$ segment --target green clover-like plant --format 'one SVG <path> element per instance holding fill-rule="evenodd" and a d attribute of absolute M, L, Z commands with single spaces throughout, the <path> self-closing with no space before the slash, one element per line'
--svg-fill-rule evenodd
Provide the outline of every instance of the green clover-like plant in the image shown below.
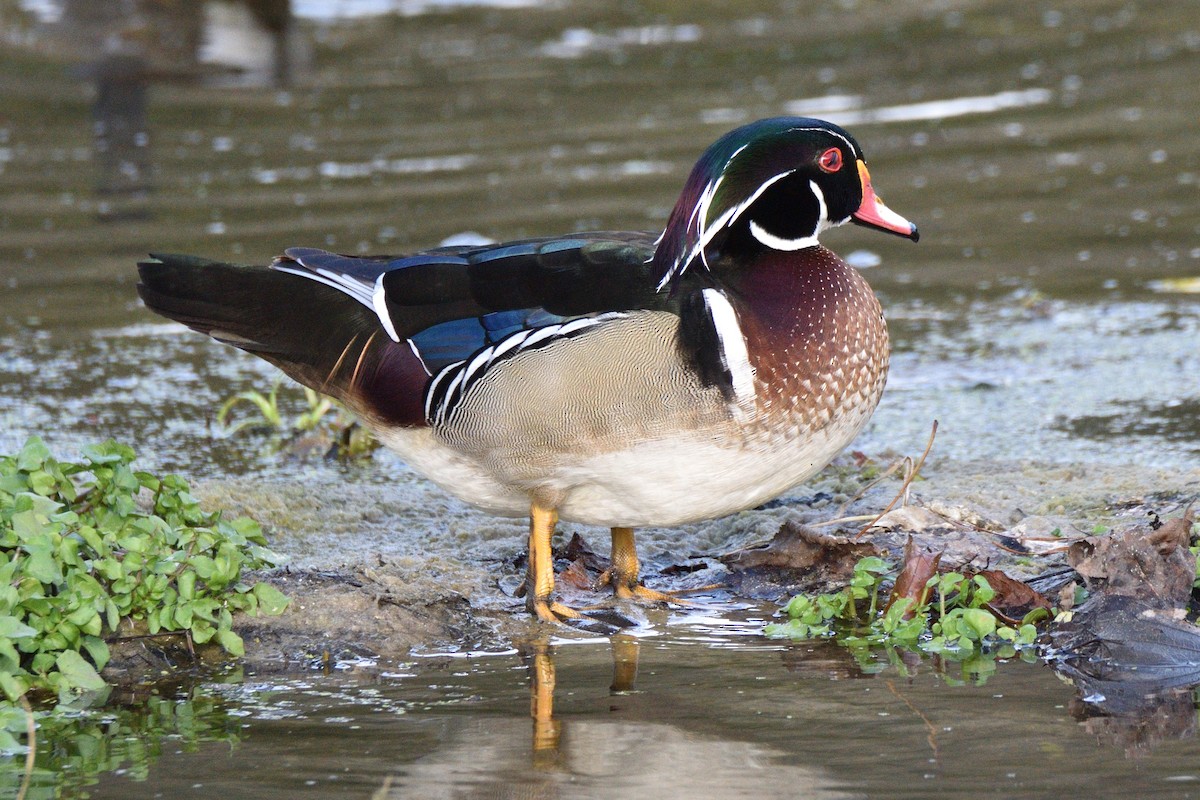
<path fill-rule="evenodd" d="M 60 704 L 106 687 L 100 673 L 110 658 L 109 643 L 123 632 L 178 632 L 197 645 L 212 641 L 234 656 L 243 655 L 243 642 L 231 627 L 234 612 L 281 614 L 289 600 L 269 583 L 245 581 L 244 572 L 275 566 L 280 558 L 268 549 L 260 527 L 248 517 L 227 521 L 220 514 L 203 511 L 182 478 L 174 475 L 159 477 L 133 469 L 133 449 L 112 441 L 84 448 L 80 463 L 57 461 L 40 438 L 32 437 L 17 454 L 0 458 L 0 709 L 28 693 L 57 695 Z"/>

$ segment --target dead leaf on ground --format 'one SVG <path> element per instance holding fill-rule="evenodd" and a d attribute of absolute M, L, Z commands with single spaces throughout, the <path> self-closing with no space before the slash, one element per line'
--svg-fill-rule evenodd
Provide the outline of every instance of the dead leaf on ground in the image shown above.
<path fill-rule="evenodd" d="M 923 549 L 918 551 L 910 535 L 905 546 L 904 561 L 885 606 L 885 612 L 898 600 L 907 600 L 911 601 L 904 616 L 905 620 L 912 616 L 912 612 L 927 601 L 930 590 L 927 582 L 937 574 L 942 552 L 935 553 Z"/>
<path fill-rule="evenodd" d="M 1058 595 L 1058 601 L 1057 605 L 1060 611 L 1069 611 L 1073 609 L 1075 604 L 1076 591 L 1078 586 L 1077 582 L 1072 580 L 1060 588 Z"/>
<path fill-rule="evenodd" d="M 1068 550 L 1068 563 L 1077 571 L 1092 592 L 1136 598 L 1150 608 L 1180 608 L 1188 604 L 1195 578 L 1195 558 L 1188 549 L 1193 517 L 1190 508 L 1183 517 L 1169 520 L 1155 532 L 1141 527 L 1105 536 L 1090 537 L 1072 544 Z"/>
<path fill-rule="evenodd" d="M 558 574 L 558 579 L 567 584 L 577 589 L 586 590 L 591 589 L 593 585 L 593 581 L 588 572 L 584 564 L 582 559 L 577 559 L 571 562 L 569 566 Z"/>
<path fill-rule="evenodd" d="M 1075 612 L 1070 620 L 1055 627 L 1046 637 L 1048 661 L 1058 670 L 1096 680 L 1157 688 L 1192 685 L 1200 681 L 1200 627 L 1178 618 L 1171 609 L 1149 609 L 1135 598 L 1119 595 L 1101 595 L 1092 598 Z"/>
<path fill-rule="evenodd" d="M 786 520 L 768 544 L 737 551 L 718 557 L 730 570 L 729 588 L 741 595 L 763 599 L 776 599 L 800 592 L 827 591 L 842 588 L 852 578 L 854 565 L 863 557 L 879 555 L 878 549 L 872 544 L 820 532 L 791 520 Z"/>
<path fill-rule="evenodd" d="M 609 559 L 594 552 L 586 540 L 579 533 L 574 533 L 565 548 L 562 555 L 571 562 L 582 562 L 582 567 L 597 573 L 607 570 L 610 565 Z"/>
<path fill-rule="evenodd" d="M 1027 584 L 1011 577 L 1002 571 L 989 569 L 974 573 L 985 578 L 996 594 L 988 605 L 989 610 L 1005 618 L 1008 622 L 1020 621 L 1031 611 L 1037 608 L 1042 608 L 1048 611 L 1052 611 L 1052 605 L 1048 599 Z"/>
<path fill-rule="evenodd" d="M 932 512 L 952 522 L 959 522 L 981 530 L 993 532 L 999 532 L 1004 530 L 1005 526 L 995 520 L 985 517 L 975 510 L 962 505 L 946 503 L 937 499 L 933 499 L 926 502 L 926 507 Z"/>
<path fill-rule="evenodd" d="M 1191 530 L 1194 524 L 1194 514 L 1190 506 L 1185 511 L 1182 517 L 1169 519 L 1149 534 L 1149 540 L 1164 557 L 1168 557 L 1176 550 L 1189 548 L 1191 540 Z"/>

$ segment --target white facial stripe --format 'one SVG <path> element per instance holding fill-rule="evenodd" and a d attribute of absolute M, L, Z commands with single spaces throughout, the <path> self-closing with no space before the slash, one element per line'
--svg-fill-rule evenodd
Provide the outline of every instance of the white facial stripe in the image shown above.
<path fill-rule="evenodd" d="M 827 209 L 823 193 L 818 184 L 810 180 L 810 188 L 817 200 L 819 208 L 819 213 L 816 227 L 811 235 L 794 239 L 786 239 L 777 236 L 765 230 L 754 220 L 749 221 L 750 231 L 754 238 L 762 244 L 775 250 L 792 251 L 803 249 L 818 244 L 818 235 L 830 226 L 826 219 Z"/>
<path fill-rule="evenodd" d="M 747 346 L 734 309 L 722 292 L 712 288 L 702 290 L 706 308 L 713 323 L 721 348 L 721 356 L 722 362 L 730 374 L 734 393 L 739 405 L 744 408 L 753 403 L 755 396 L 755 372 L 749 361 Z"/>
<path fill-rule="evenodd" d="M 688 264 L 698 256 L 707 268 L 706 249 L 714 237 L 724 228 L 728 227 L 773 184 L 792 174 L 796 170 L 789 170 L 773 176 L 760 185 L 751 196 L 738 205 L 728 210 L 710 225 L 707 221 L 707 213 L 717 189 L 724 178 L 724 174 L 716 181 L 707 186 L 689 221 L 689 227 L 695 221 L 698 237 L 697 244 L 685 254 L 660 282 L 657 288 L 661 290 L 672 277 L 680 272 L 684 265 Z"/>
<path fill-rule="evenodd" d="M 786 239 L 775 236 L 759 226 L 757 222 L 751 220 L 749 224 L 752 236 L 763 245 L 772 249 L 782 251 L 795 251 L 814 246 L 819 243 L 816 235 L 797 239 Z"/>
<path fill-rule="evenodd" d="M 708 211 L 716 192 L 734 159 L 750 145 L 747 143 L 738 148 L 727 160 L 720 176 L 706 186 L 688 221 L 687 229 L 696 228 L 697 242 L 686 254 L 682 254 L 664 275 L 655 289 L 660 291 L 675 277 L 683 272 L 697 256 L 707 268 L 706 250 L 711 241 L 721 229 L 730 226 L 771 184 L 796 171 L 790 170 L 772 177 L 759 186 L 752 196 L 734 208 L 724 213 L 711 226 L 707 221 Z M 811 181 L 821 205 L 821 215 L 813 236 L 795 240 L 786 240 L 774 236 L 752 222 L 752 233 L 761 243 L 774 249 L 791 250 L 801 249 L 816 243 L 816 236 L 830 226 L 822 193 Z M 862 154 L 849 138 L 829 128 L 812 126 L 798 127 L 789 128 L 787 132 L 800 131 L 819 131 L 833 136 L 842 141 L 854 159 L 862 159 Z M 666 234 L 665 229 L 655 242 L 656 248 Z"/>
<path fill-rule="evenodd" d="M 837 137 L 843 141 L 850 152 L 857 159 L 862 158 L 862 155 L 851 141 L 846 137 L 828 128 L 806 127 L 789 128 L 789 131 L 821 131 Z"/>
<path fill-rule="evenodd" d="M 780 180 L 794 173 L 796 170 L 789 170 L 771 177 L 766 181 L 745 201 L 735 208 L 735 216 L 739 215 L 747 208 L 751 205 L 771 186 Z"/>

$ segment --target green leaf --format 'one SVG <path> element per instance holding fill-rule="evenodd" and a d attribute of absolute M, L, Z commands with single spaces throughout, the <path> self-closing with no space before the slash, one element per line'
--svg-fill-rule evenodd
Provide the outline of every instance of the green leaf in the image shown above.
<path fill-rule="evenodd" d="M 49 473 L 44 470 L 34 470 L 29 477 L 29 485 L 32 490 L 37 493 L 44 496 L 50 496 L 56 492 L 58 485 L 58 481 Z"/>
<path fill-rule="evenodd" d="M 55 662 L 60 672 L 72 687 L 88 691 L 95 691 L 105 688 L 106 682 L 99 676 L 94 667 L 83 658 L 77 650 L 66 650 L 59 654 Z"/>
<path fill-rule="evenodd" d="M 93 606 L 89 605 L 75 610 L 67 615 L 67 620 L 81 629 L 92 624 L 92 621 L 99 619 L 99 614 Z"/>
<path fill-rule="evenodd" d="M 260 527 L 248 517 L 225 523 L 219 512 L 205 513 L 180 476 L 158 477 L 132 469 L 133 450 L 111 441 L 85 448 L 83 463 L 57 462 L 39 438 L 30 438 L 18 456 L 0 456 L 0 691 L 0 731 L 6 731 L 4 696 L 15 697 L 28 689 L 58 694 L 60 707 L 81 702 L 78 692 L 102 691 L 105 685 L 98 672 L 112 657 L 101 634 L 118 630 L 124 619 L 144 622 L 149 631 L 188 629 L 198 644 L 215 639 L 230 653 L 243 654 L 245 644 L 232 630 L 232 611 L 282 612 L 289 600 L 269 583 L 253 586 L 241 577 L 244 570 L 270 565 L 276 558 L 268 549 Z M 147 489 L 154 493 L 155 514 L 146 514 L 139 506 L 137 494 Z M 274 407 L 275 395 L 264 399 Z"/>
<path fill-rule="evenodd" d="M 46 532 L 49 522 L 47 518 L 32 509 L 18 511 L 11 516 L 11 526 L 20 541 L 27 541 L 35 538 Z"/>
<path fill-rule="evenodd" d="M 124 463 L 132 462 L 134 455 L 132 449 L 118 444 L 110 439 L 103 443 L 84 447 L 82 451 L 85 458 L 94 465 Z"/>
<path fill-rule="evenodd" d="M 290 599 L 271 584 L 264 582 L 257 582 L 252 589 L 254 596 L 258 599 L 259 607 L 262 613 L 271 616 L 280 615 L 290 603 Z"/>
<path fill-rule="evenodd" d="M 215 639 L 220 646 L 230 654 L 236 657 L 244 656 L 244 643 L 240 636 L 231 630 L 222 628 L 217 630 L 215 634 Z"/>
<path fill-rule="evenodd" d="M 14 645 L 14 640 L 4 638 L 0 638 L 0 673 L 7 672 L 15 673 L 21 671 L 22 658 L 21 654 Z"/>
<path fill-rule="evenodd" d="M 29 472 L 38 469 L 51 457 L 51 453 L 40 437 L 34 436 L 28 439 L 17 456 L 16 466 L 18 470 Z"/>
<path fill-rule="evenodd" d="M 209 622 L 201 620 L 195 621 L 191 629 L 191 634 L 194 641 L 198 644 L 204 644 L 211 640 L 216 632 L 216 628 Z"/>
<path fill-rule="evenodd" d="M 10 639 L 25 638 L 37 635 L 38 631 L 20 621 L 17 617 L 11 616 L 0 616 L 0 637 Z"/>
<path fill-rule="evenodd" d="M 49 536 L 43 536 L 26 541 L 22 548 L 29 555 L 25 570 L 27 574 L 44 584 L 52 585 L 61 582 L 63 577 L 58 563 L 54 557 L 54 545 Z"/>
<path fill-rule="evenodd" d="M 190 561 L 191 567 L 200 579 L 206 581 L 210 580 L 217 571 L 217 565 L 211 557 L 204 555 L 195 555 Z"/>
<path fill-rule="evenodd" d="M 2 671 L 0 671 L 0 690 L 2 690 L 9 700 L 14 702 L 29 689 L 29 682 L 27 678 Z"/>
<path fill-rule="evenodd" d="M 96 665 L 98 669 L 103 669 L 110 659 L 110 651 L 108 645 L 102 638 L 92 635 L 84 637 L 82 643 L 83 647 Z"/>
<path fill-rule="evenodd" d="M 996 628 L 996 619 L 989 611 L 978 608 L 963 609 L 962 620 L 971 638 L 978 641 L 983 639 L 994 632 Z"/>
<path fill-rule="evenodd" d="M 229 523 L 232 527 L 248 541 L 263 546 L 267 544 L 260 525 L 254 520 L 248 517 L 240 517 L 233 520 Z"/>

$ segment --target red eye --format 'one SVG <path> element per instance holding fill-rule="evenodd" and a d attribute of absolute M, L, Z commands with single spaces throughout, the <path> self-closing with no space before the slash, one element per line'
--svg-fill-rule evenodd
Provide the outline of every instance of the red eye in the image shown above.
<path fill-rule="evenodd" d="M 843 162 L 841 151 L 835 147 L 825 151 L 818 157 L 818 164 L 821 169 L 828 173 L 833 173 L 838 171 L 842 168 Z"/>

